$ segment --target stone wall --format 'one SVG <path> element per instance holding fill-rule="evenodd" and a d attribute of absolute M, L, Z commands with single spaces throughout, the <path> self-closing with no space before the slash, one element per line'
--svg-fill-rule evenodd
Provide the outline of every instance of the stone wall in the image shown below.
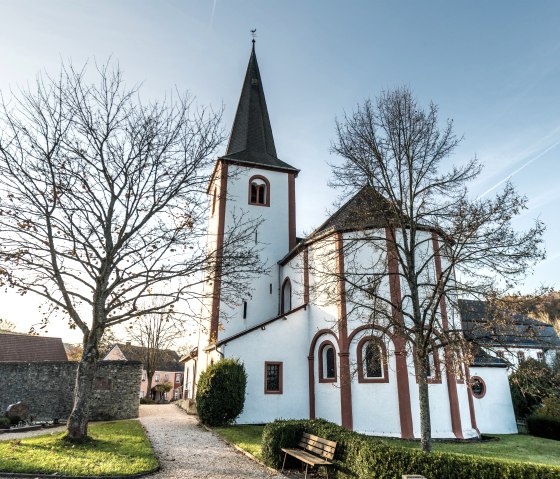
<path fill-rule="evenodd" d="M 14 362 L 0 363 L 0 411 L 4 411 L 9 404 L 21 401 L 29 406 L 31 415 L 38 420 L 67 419 L 72 409 L 77 362 L 47 362 L 16 363 Z M 139 394 L 142 370 L 141 361 L 99 361 L 95 380 L 90 415 L 91 420 L 112 420 L 138 417 L 139 405 Z"/>

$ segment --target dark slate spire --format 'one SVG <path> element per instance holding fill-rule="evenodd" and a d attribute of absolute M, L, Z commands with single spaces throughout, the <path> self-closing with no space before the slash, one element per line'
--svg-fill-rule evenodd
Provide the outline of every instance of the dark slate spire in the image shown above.
<path fill-rule="evenodd" d="M 275 146 L 263 88 L 255 51 L 254 41 L 243 86 L 226 153 L 224 158 L 246 163 L 276 167 L 283 169 L 298 170 L 277 158 Z"/>

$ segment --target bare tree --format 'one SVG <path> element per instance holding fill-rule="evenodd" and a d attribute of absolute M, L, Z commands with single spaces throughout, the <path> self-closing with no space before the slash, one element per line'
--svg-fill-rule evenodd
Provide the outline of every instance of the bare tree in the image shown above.
<path fill-rule="evenodd" d="M 177 321 L 171 311 L 163 315 L 156 313 L 151 313 L 144 316 L 128 326 L 128 332 L 130 340 L 142 347 L 141 354 L 141 358 L 147 377 L 148 391 L 151 391 L 152 379 L 156 371 L 160 369 L 163 362 L 167 362 L 174 360 L 170 356 L 170 350 L 175 346 L 175 342 L 184 336 L 185 332 L 181 322 Z"/>
<path fill-rule="evenodd" d="M 206 193 L 213 152 L 222 139 L 219 112 L 195 106 L 190 95 L 177 93 L 161 101 L 143 103 L 139 97 L 139 88 L 126 86 L 119 69 L 107 64 L 96 69 L 96 82 L 87 81 L 87 69 L 78 70 L 64 64 L 59 77 L 39 76 L 34 86 L 21 89 L 9 101 L 4 97 L 0 114 L 0 282 L 16 288 L 21 294 L 31 292 L 44 298 L 50 306 L 45 316 L 45 322 L 53 314 L 66 314 L 71 328 L 79 328 L 83 334 L 83 352 L 78 368 L 73 409 L 68 422 L 68 440 L 79 440 L 87 435 L 88 410 L 99 353 L 99 344 L 106 328 L 153 313 L 168 311 L 179 300 L 186 301 L 183 311 L 190 311 L 200 299 L 203 270 L 215 268 L 218 263 L 225 284 L 231 275 L 238 274 L 231 287 L 246 288 L 246 278 L 261 265 L 250 247 L 254 225 L 241 217 L 224 235 L 223 250 L 212 251 L 205 247 L 207 198 Z M 148 296 L 160 298 L 157 304 L 147 301 Z M 236 251 L 235 257 L 228 259 L 231 251 Z"/>
<path fill-rule="evenodd" d="M 531 266 L 543 256 L 542 243 L 543 223 L 537 222 L 526 232 L 516 233 L 511 220 L 526 207 L 526 199 L 518 194 L 510 183 L 493 198 L 470 199 L 466 187 L 482 170 L 476 158 L 462 166 L 445 168 L 445 162 L 462 140 L 454 134 L 451 120 L 440 128 L 437 108 L 433 103 L 426 109 L 421 107 L 406 87 L 383 93 L 375 102 L 368 101 L 336 124 L 337 136 L 331 150 L 342 158 L 342 162 L 333 165 L 334 186 L 342 188 L 345 194 L 360 191 L 349 213 L 345 239 L 333 250 L 333 254 L 344 253 L 345 269 L 331 275 L 333 258 L 315 261 L 314 267 L 323 280 L 314 282 L 318 297 L 333 298 L 340 294 L 339 283 L 344 280 L 348 316 L 357 315 L 366 323 L 391 334 L 395 341 L 396 354 L 412 354 L 416 365 L 420 402 L 422 450 L 431 451 L 431 424 L 429 412 L 428 378 L 433 367 L 431 360 L 442 349 L 448 380 L 454 380 L 458 353 L 466 350 L 456 306 L 459 297 L 482 299 L 505 290 L 525 275 Z M 392 283 L 398 294 L 388 295 L 388 285 Z"/>

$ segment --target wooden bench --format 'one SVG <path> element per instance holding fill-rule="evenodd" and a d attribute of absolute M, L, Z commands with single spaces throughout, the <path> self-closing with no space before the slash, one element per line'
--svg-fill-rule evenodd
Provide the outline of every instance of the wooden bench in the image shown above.
<path fill-rule="evenodd" d="M 308 433 L 303 433 L 297 449 L 281 448 L 285 454 L 282 469 L 283 473 L 287 456 L 289 455 L 299 460 L 306 465 L 305 470 L 305 479 L 306 479 L 309 465 L 313 467 L 318 466 L 325 466 L 328 478 L 328 466 L 333 464 L 329 461 L 333 459 L 337 443 Z"/>

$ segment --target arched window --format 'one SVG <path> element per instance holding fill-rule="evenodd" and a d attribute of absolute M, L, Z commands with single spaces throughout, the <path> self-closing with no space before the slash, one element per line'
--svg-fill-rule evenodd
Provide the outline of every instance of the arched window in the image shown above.
<path fill-rule="evenodd" d="M 290 279 L 286 278 L 283 283 L 281 291 L 281 314 L 289 312 L 292 308 L 292 291 Z"/>
<path fill-rule="evenodd" d="M 424 358 L 425 372 L 426 377 L 429 384 L 437 384 L 441 383 L 441 373 L 439 356 L 439 352 L 435 344 L 432 347 L 432 351 Z M 418 364 L 419 359 L 416 353 L 416 349 L 414 347 L 414 355 L 416 367 L 416 372 L 417 378 L 420 373 L 419 371 Z M 417 380 L 418 383 L 418 377 Z"/>
<path fill-rule="evenodd" d="M 268 180 L 262 176 L 258 175 L 252 177 L 249 181 L 249 204 L 253 205 L 264 206 L 270 206 L 270 185 Z"/>
<path fill-rule="evenodd" d="M 336 382 L 337 378 L 336 365 L 336 349 L 331 341 L 324 341 L 319 348 L 319 382 Z"/>
<path fill-rule="evenodd" d="M 361 339 L 357 347 L 358 375 L 358 382 L 364 382 L 381 383 L 388 382 L 388 371 L 386 347 L 381 339 L 377 337 L 368 336 Z"/>

